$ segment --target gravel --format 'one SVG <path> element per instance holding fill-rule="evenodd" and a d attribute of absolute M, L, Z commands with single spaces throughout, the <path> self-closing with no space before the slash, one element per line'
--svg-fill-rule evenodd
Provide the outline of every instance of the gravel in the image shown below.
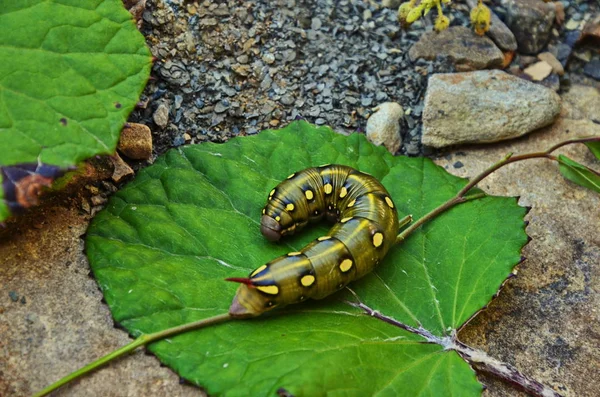
<path fill-rule="evenodd" d="M 450 72 L 454 69 L 444 60 L 410 62 L 407 51 L 425 30 L 424 24 L 418 22 L 407 32 L 402 32 L 396 20 L 396 9 L 381 8 L 376 2 L 339 1 L 328 0 L 316 1 L 246 2 L 230 1 L 217 4 L 210 1 L 195 3 L 178 0 L 149 0 L 143 16 L 143 32 L 157 60 L 143 98 L 149 105 L 144 109 L 137 109 L 131 116 L 132 121 L 148 124 L 154 130 L 155 151 L 158 155 L 170 147 L 182 144 L 182 135 L 187 132 L 192 138 L 190 143 L 209 141 L 223 142 L 238 135 L 252 135 L 263 129 L 284 125 L 298 117 L 320 125 L 328 125 L 340 132 L 347 133 L 365 130 L 367 118 L 378 104 L 391 100 L 399 103 L 407 112 L 422 105 L 428 72 Z M 401 153 L 422 154 L 419 140 L 420 112 L 409 117 L 414 134 L 406 137 Z M 457 22 L 466 22 L 467 15 L 460 15 Z"/>
<path fill-rule="evenodd" d="M 454 68 L 446 59 L 439 57 L 432 61 L 409 61 L 408 50 L 421 36 L 432 28 L 430 16 L 412 25 L 408 31 L 402 31 L 396 21 L 396 8 L 383 8 L 379 2 L 342 0 L 220 1 L 148 0 L 143 17 L 142 31 L 156 59 L 152 74 L 141 101 L 148 105 L 133 112 L 129 120 L 149 125 L 153 131 L 154 153 L 160 155 L 172 146 L 209 141 L 224 142 L 235 136 L 251 135 L 268 128 L 278 128 L 298 118 L 346 133 L 365 130 L 367 119 L 379 103 L 391 101 L 399 103 L 408 115 L 402 120 L 403 143 L 399 153 L 411 155 L 429 154 L 432 150 L 421 146 L 421 113 L 428 75 L 437 72 L 455 72 Z M 588 61 L 600 60 L 600 54 L 578 44 L 580 33 L 555 26 L 546 49 L 559 59 L 566 69 L 565 75 L 551 81 L 552 87 L 567 87 L 572 83 L 588 84 L 594 80 L 584 75 L 583 70 Z M 579 13 L 583 22 L 599 12 L 600 7 L 593 3 L 570 1 L 565 3 L 566 21 Z M 445 8 L 453 26 L 469 26 L 469 9 L 465 4 L 457 3 Z M 507 14 L 496 0 L 491 4 L 501 19 Z M 192 138 L 186 141 L 184 134 Z"/>

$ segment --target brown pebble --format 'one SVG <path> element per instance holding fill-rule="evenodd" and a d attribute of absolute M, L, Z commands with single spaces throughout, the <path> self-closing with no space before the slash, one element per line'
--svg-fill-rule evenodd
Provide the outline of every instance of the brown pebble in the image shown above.
<path fill-rule="evenodd" d="M 124 155 L 132 159 L 141 160 L 147 160 L 152 154 L 152 139 L 151 130 L 146 125 L 135 123 L 128 123 L 122 130 L 120 139 L 118 145 L 118 150 Z"/>
<path fill-rule="evenodd" d="M 552 54 L 549 52 L 544 52 L 537 55 L 538 59 L 547 63 L 552 67 L 553 71 L 559 75 L 564 75 L 564 69 L 562 65 L 558 59 Z"/>
<path fill-rule="evenodd" d="M 127 163 L 126 164 L 116 152 L 113 156 L 109 156 L 114 166 L 114 172 L 113 170 L 112 180 L 116 183 L 121 182 L 125 178 L 129 176 L 134 174 L 133 170 Z"/>

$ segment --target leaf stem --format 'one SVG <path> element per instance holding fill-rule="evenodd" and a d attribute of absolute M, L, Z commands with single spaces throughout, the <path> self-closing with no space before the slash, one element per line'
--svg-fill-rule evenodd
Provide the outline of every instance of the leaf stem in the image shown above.
<path fill-rule="evenodd" d="M 551 388 L 535 380 L 520 372 L 513 366 L 490 356 L 483 351 L 471 347 L 458 340 L 455 333 L 450 336 L 439 337 L 433 334 L 429 331 L 421 326 L 417 328 L 403 323 L 391 317 L 382 314 L 359 301 L 355 302 L 346 301 L 346 303 L 361 310 L 368 315 L 384 322 L 420 336 L 425 339 L 426 343 L 438 344 L 446 350 L 454 350 L 466 361 L 472 366 L 482 371 L 490 373 L 502 379 L 519 386 L 532 396 L 539 397 L 563 397 Z"/>
<path fill-rule="evenodd" d="M 121 356 L 133 351 L 139 347 L 144 346 L 155 341 L 184 332 L 201 328 L 220 323 L 233 319 L 228 312 L 198 321 L 174 327 L 154 333 L 141 335 L 130 343 L 71 373 L 37 393 L 32 397 L 40 397 L 45 396 L 60 387 L 88 373 Z"/>
<path fill-rule="evenodd" d="M 465 195 L 479 183 L 493 172 L 509 164 L 529 159 L 542 158 L 558 161 L 558 158 L 551 153 L 563 146 L 575 143 L 582 143 L 600 141 L 600 137 L 587 137 L 583 138 L 575 138 L 560 142 L 554 145 L 545 151 L 541 152 L 536 152 L 515 156 L 511 153 L 507 154 L 504 158 L 482 172 L 473 178 L 452 198 L 442 204 L 425 215 L 399 234 L 396 240 L 396 245 L 404 240 L 413 232 L 423 224 L 456 205 L 468 201 L 480 198 L 485 197 L 486 193 L 478 193 L 468 196 Z"/>

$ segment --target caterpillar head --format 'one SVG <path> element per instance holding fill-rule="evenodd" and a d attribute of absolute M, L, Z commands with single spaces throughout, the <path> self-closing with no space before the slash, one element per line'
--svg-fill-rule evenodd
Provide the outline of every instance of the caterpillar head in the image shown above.
<path fill-rule="evenodd" d="M 277 241 L 280 239 L 282 232 L 282 228 L 281 224 L 271 217 L 267 215 L 263 215 L 261 219 L 261 233 L 270 241 Z"/>

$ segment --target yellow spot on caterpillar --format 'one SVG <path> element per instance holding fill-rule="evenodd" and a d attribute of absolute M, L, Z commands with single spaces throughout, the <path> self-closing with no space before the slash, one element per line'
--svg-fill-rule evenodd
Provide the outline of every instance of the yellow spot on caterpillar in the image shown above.
<path fill-rule="evenodd" d="M 383 234 L 379 232 L 373 235 L 373 245 L 376 247 L 378 247 L 382 245 L 383 241 Z"/>
<path fill-rule="evenodd" d="M 288 204 L 286 206 L 286 210 L 289 211 L 293 211 L 295 207 L 293 203 Z"/>
<path fill-rule="evenodd" d="M 354 206 L 356 202 L 356 199 L 353 200 L 349 203 L 347 207 L 350 208 Z"/>
<path fill-rule="evenodd" d="M 267 266 L 266 264 L 259 267 L 250 274 L 251 279 L 253 277 L 267 268 Z"/>
<path fill-rule="evenodd" d="M 394 208 L 394 204 L 392 200 L 389 198 L 391 197 L 385 196 L 385 200 L 387 204 L 390 208 Z"/>
<path fill-rule="evenodd" d="M 293 178 L 296 174 L 297 173 L 293 173 L 286 178 L 289 179 Z"/>
<path fill-rule="evenodd" d="M 276 295 L 279 293 L 279 289 L 278 286 L 274 285 L 271 285 L 267 286 L 256 286 L 255 288 L 264 293 L 272 295 Z"/>
<path fill-rule="evenodd" d="M 266 209 L 264 208 L 263 207 L 262 214 L 264 215 L 266 213 Z"/>
<path fill-rule="evenodd" d="M 343 218 L 341 221 L 341 223 L 345 223 L 353 218 L 351 217 L 345 217 L 347 218 Z"/>
<path fill-rule="evenodd" d="M 312 285 L 315 281 L 315 277 L 312 275 L 306 275 L 301 278 L 301 283 L 304 287 L 308 287 Z"/>
<path fill-rule="evenodd" d="M 305 191 L 305 195 L 307 199 L 308 200 L 312 200 L 314 198 L 314 194 L 312 190 L 307 190 Z"/>
<path fill-rule="evenodd" d="M 320 241 L 324 241 L 332 238 L 330 237 L 332 236 L 324 236 L 320 237 L 316 240 Z"/>
<path fill-rule="evenodd" d="M 332 185 L 329 183 L 328 183 L 324 185 L 324 191 L 327 195 L 332 193 L 333 189 Z"/>
<path fill-rule="evenodd" d="M 353 264 L 352 260 L 350 259 L 344 259 L 340 264 L 340 269 L 342 272 L 346 272 L 350 270 Z"/>
<path fill-rule="evenodd" d="M 302 254 L 302 252 L 291 252 L 286 255 L 288 256 L 297 256 Z"/>
<path fill-rule="evenodd" d="M 269 194 L 269 198 L 270 200 L 275 193 L 276 189 L 273 189 Z"/>
<path fill-rule="evenodd" d="M 348 191 L 347 191 L 346 187 L 342 187 L 340 191 L 339 198 L 343 198 L 347 195 Z"/>
<path fill-rule="evenodd" d="M 280 216 L 276 216 L 275 219 L 278 223 L 281 219 L 281 217 Z"/>

